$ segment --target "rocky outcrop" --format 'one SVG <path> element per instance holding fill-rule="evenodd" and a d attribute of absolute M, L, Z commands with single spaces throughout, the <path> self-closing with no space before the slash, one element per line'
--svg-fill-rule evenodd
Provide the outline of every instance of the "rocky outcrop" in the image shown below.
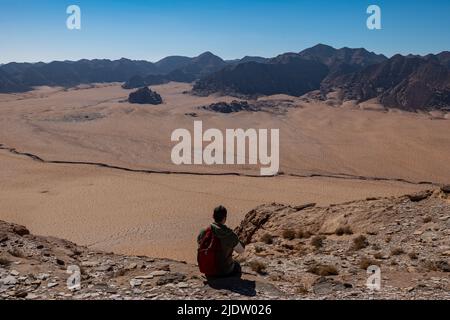
<path fill-rule="evenodd" d="M 157 105 L 162 103 L 162 99 L 160 95 L 157 93 L 151 90 L 147 87 L 142 87 L 144 88 L 141 88 L 136 91 L 129 94 L 128 102 L 130 103 L 141 104 L 148 104 Z"/>
<path fill-rule="evenodd" d="M 225 114 L 241 112 L 241 111 L 254 112 L 264 111 L 267 112 L 280 114 L 285 113 L 288 108 L 291 108 L 296 106 L 292 100 L 259 100 L 247 101 L 243 100 L 239 101 L 234 99 L 231 103 L 223 102 L 219 102 L 204 106 L 198 108 L 219 113 L 225 113 Z"/>
<path fill-rule="evenodd" d="M 331 298 L 346 299 L 370 297 L 388 299 L 450 299 L 449 265 L 450 247 L 450 197 L 445 186 L 439 190 L 427 191 L 401 197 L 370 199 L 322 207 L 311 204 L 296 207 L 277 204 L 263 205 L 249 212 L 236 230 L 246 246 L 246 254 L 242 258 L 243 264 L 254 265 L 256 272 L 261 270 L 283 291 L 309 298 Z M 366 268 L 372 265 L 379 266 L 381 270 L 382 284 L 381 290 L 372 292 L 366 288 L 367 275 Z"/>

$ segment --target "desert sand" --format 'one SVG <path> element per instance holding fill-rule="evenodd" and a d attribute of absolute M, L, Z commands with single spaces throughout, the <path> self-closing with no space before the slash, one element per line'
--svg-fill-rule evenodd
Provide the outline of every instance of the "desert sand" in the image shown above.
<path fill-rule="evenodd" d="M 306 175 L 317 174 L 325 177 L 302 177 L 285 175 L 268 178 L 229 175 L 161 174 L 136 173 L 89 165 L 41 163 L 25 156 L 15 155 L 6 150 L 0 150 L 0 219 L 26 225 L 35 234 L 56 236 L 101 250 L 179 259 L 191 262 L 195 260 L 195 237 L 200 228 L 209 224 L 212 208 L 221 203 L 230 209 L 230 226 L 236 226 L 249 210 L 261 204 L 275 202 L 296 205 L 312 202 L 324 205 L 369 197 L 399 195 L 430 187 L 425 184 L 415 184 L 421 181 L 444 183 L 450 181 L 448 162 L 450 158 L 450 121 L 436 119 L 429 115 L 373 110 L 361 110 L 356 107 L 333 107 L 321 102 L 308 102 L 302 99 L 289 97 L 273 97 L 293 100 L 298 106 L 281 114 L 243 112 L 225 115 L 198 109 L 198 107 L 217 101 L 231 101 L 233 97 L 197 97 L 182 93 L 191 87 L 186 84 L 173 83 L 153 87 L 166 102 L 158 106 L 132 105 L 124 101 L 130 91 L 122 89 L 119 84 L 87 86 L 74 89 L 42 88 L 29 93 L 13 95 L 0 95 L 0 144 L 53 161 L 98 162 L 127 168 L 211 173 L 236 172 L 245 175 L 258 173 L 259 166 L 178 167 L 170 162 L 171 147 L 170 134 L 176 128 L 192 128 L 194 120 L 202 120 L 205 127 L 226 128 L 279 128 L 281 144 L 280 157 L 281 169 L 285 174 Z M 360 177 L 380 178 L 384 181 L 364 180 Z M 197 119 L 185 114 L 197 112 Z M 326 175 L 341 175 L 341 178 L 330 178 Z M 413 183 L 394 181 L 402 178 Z"/>

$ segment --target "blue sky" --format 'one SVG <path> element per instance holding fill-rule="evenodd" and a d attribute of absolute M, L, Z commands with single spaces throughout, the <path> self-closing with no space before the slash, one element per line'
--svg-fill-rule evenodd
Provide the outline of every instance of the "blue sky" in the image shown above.
<path fill-rule="evenodd" d="M 246 55 L 256 55 L 271 57 L 284 52 L 301 50 L 321 42 L 337 47 L 364 47 L 371 51 L 388 55 L 413 53 L 418 54 L 435 53 L 450 49 L 450 1 L 400 0 L 377 1 L 352 0 L 240 0 L 102 0 L 0 0 L 0 63 L 15 61 L 27 61 L 76 60 L 83 58 L 105 58 L 114 59 L 123 57 L 154 61 L 169 55 L 195 56 L 205 51 L 210 51 L 226 59 L 240 58 Z M 366 9 L 371 4 L 378 4 L 382 10 L 382 30 L 371 31 L 366 28 Z M 67 30 L 66 25 L 66 7 L 72 4 L 80 5 L 82 15 L 82 30 Z"/>

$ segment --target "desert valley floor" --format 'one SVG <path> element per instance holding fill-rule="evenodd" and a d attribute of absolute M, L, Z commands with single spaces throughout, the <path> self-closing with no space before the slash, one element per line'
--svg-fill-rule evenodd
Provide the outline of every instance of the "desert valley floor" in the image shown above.
<path fill-rule="evenodd" d="M 134 105 L 124 102 L 130 91 L 122 89 L 120 84 L 81 86 L 73 89 L 41 88 L 26 94 L 0 94 L 0 219 L 26 225 L 33 233 L 61 237 L 92 248 L 129 254 L 140 254 L 190 261 L 195 261 L 195 237 L 199 229 L 209 223 L 211 209 L 221 203 L 230 209 L 230 226 L 236 226 L 248 211 L 261 204 L 274 202 L 297 205 L 313 202 L 323 205 L 370 197 L 400 195 L 450 182 L 449 160 L 450 156 L 450 123 L 448 114 L 421 114 L 381 110 L 375 103 L 359 105 L 352 103 L 337 106 L 332 99 L 326 102 L 283 96 L 262 98 L 282 101 L 289 100 L 296 106 L 273 112 L 241 112 L 229 114 L 217 113 L 197 108 L 218 101 L 232 101 L 232 97 L 199 97 L 184 93 L 190 90 L 190 84 L 171 83 L 151 88 L 161 94 L 164 104 L 158 106 Z M 225 128 L 280 128 L 280 169 L 283 175 L 267 178 L 253 177 L 260 169 L 254 166 L 223 167 L 193 166 L 180 167 L 171 164 L 170 155 L 173 144 L 170 140 L 171 131 L 178 128 L 192 129 L 194 120 L 202 120 L 204 127 Z M 86 164 L 82 162 L 97 163 L 126 168 L 174 172 L 170 174 L 132 172 Z M 80 162 L 55 164 L 46 161 Z M 213 175 L 218 173 L 236 173 L 240 175 Z M 34 161 L 33 154 L 46 162 Z"/>

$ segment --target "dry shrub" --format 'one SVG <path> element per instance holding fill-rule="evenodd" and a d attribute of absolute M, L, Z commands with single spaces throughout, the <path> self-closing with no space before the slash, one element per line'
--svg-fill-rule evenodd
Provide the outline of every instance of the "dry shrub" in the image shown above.
<path fill-rule="evenodd" d="M 294 230 L 290 229 L 287 229 L 282 232 L 282 237 L 285 239 L 289 240 L 293 240 L 296 236 L 296 232 Z"/>
<path fill-rule="evenodd" d="M 360 259 L 359 264 L 358 264 L 360 268 L 365 270 L 370 266 L 375 265 L 379 266 L 381 264 L 377 261 L 366 257 L 364 257 Z"/>
<path fill-rule="evenodd" d="M 423 267 L 428 270 L 431 271 L 450 272 L 450 265 L 447 261 L 443 260 L 437 261 L 427 260 L 427 261 L 423 263 Z"/>
<path fill-rule="evenodd" d="M 306 231 L 302 229 L 301 229 L 297 230 L 297 232 L 296 237 L 300 239 L 309 239 L 312 235 L 312 233 L 310 231 L 306 230 Z"/>
<path fill-rule="evenodd" d="M 424 216 L 423 221 L 424 223 L 428 223 L 432 221 L 432 218 L 429 216 L 425 217 Z"/>
<path fill-rule="evenodd" d="M 387 243 L 390 243 L 392 239 L 392 237 L 391 236 L 387 236 L 385 239 L 386 244 Z"/>
<path fill-rule="evenodd" d="M 352 228 L 351 230 L 350 226 L 340 226 L 342 227 L 338 227 L 335 231 L 335 234 L 339 236 L 348 235 L 352 235 L 353 233 Z"/>
<path fill-rule="evenodd" d="M 415 252 L 412 252 L 408 253 L 409 258 L 413 260 L 419 259 L 418 258 L 418 254 Z"/>
<path fill-rule="evenodd" d="M 326 237 L 322 235 L 318 235 L 318 236 L 313 237 L 311 241 L 311 245 L 318 249 L 322 247 L 323 247 L 323 242 L 326 238 Z"/>
<path fill-rule="evenodd" d="M 401 255 L 405 253 L 403 249 L 401 248 L 395 248 L 391 250 L 391 255 L 394 256 Z"/>
<path fill-rule="evenodd" d="M 374 258 L 379 260 L 383 259 L 383 255 L 382 254 L 378 252 L 379 253 L 375 253 L 374 256 Z"/>
<path fill-rule="evenodd" d="M 367 239 L 364 235 L 361 235 L 353 239 L 353 244 L 351 248 L 356 251 L 356 250 L 360 250 L 367 247 L 369 244 L 368 240 Z"/>
<path fill-rule="evenodd" d="M 265 263 L 264 263 L 260 261 L 254 260 L 250 262 L 249 261 L 249 266 L 253 271 L 258 273 L 259 274 L 266 274 L 266 267 Z"/>
<path fill-rule="evenodd" d="M 5 267 L 11 264 L 11 261 L 3 257 L 0 257 L 0 266 L 4 266 Z"/>
<path fill-rule="evenodd" d="M 25 256 L 25 254 L 20 250 L 16 248 L 11 248 L 13 249 L 9 249 L 8 252 L 11 255 L 18 258 L 24 258 Z"/>
<path fill-rule="evenodd" d="M 266 233 L 261 237 L 261 241 L 266 244 L 273 244 L 273 236 L 271 234 L 267 233 Z"/>
<path fill-rule="evenodd" d="M 255 246 L 254 249 L 255 249 L 255 253 L 260 253 L 264 250 L 263 247 L 259 246 Z"/>
<path fill-rule="evenodd" d="M 321 276 L 329 276 L 336 275 L 340 274 L 339 273 L 335 266 L 329 265 L 315 264 L 308 268 L 310 269 L 306 270 L 310 273 Z"/>
<path fill-rule="evenodd" d="M 308 294 L 308 290 L 305 285 L 302 284 L 297 287 L 296 288 L 296 293 L 298 294 L 305 295 L 303 294 Z"/>

